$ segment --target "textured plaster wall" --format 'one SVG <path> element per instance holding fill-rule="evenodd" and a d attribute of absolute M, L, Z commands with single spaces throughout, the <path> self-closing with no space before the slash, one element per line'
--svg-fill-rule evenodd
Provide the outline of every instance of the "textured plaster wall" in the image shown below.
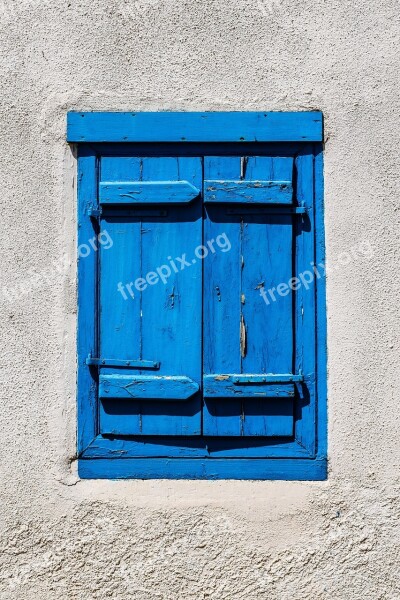
<path fill-rule="evenodd" d="M 0 393 L 1 397 L 0 598 L 5 599 L 199 599 L 347 599 L 399 599 L 399 347 L 400 343 L 399 292 L 399 30 L 398 7 L 390 0 L 198 0 L 173 1 L 165 0 L 0 0 L 2 51 L 0 217 L 1 285 L 15 291 L 11 302 L 1 293 Z M 68 109 L 91 110 L 283 110 L 322 109 L 326 122 L 326 227 L 328 262 L 337 265 L 338 255 L 363 239 L 374 246 L 374 258 L 354 261 L 331 272 L 328 278 L 329 343 L 329 481 L 320 483 L 256 482 L 78 482 L 75 467 L 75 162 L 65 139 L 65 114 Z M 62 260 L 71 265 L 64 273 L 43 282 L 43 275 Z"/>

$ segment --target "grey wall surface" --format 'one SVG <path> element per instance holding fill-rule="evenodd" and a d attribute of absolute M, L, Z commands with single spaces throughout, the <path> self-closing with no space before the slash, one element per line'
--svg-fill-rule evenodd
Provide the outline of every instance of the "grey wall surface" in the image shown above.
<path fill-rule="evenodd" d="M 0 0 L 2 61 L 0 194 L 1 310 L 0 384 L 1 406 L 0 598 L 5 599 L 97 599 L 178 600 L 288 599 L 399 600 L 399 348 L 400 344 L 399 231 L 399 8 L 389 0 L 316 1 L 295 0 L 129 0 Z M 323 110 L 326 124 L 325 169 L 328 272 L 329 358 L 329 480 L 321 483 L 273 482 L 98 482 L 77 480 L 75 459 L 76 163 L 65 139 L 65 115 L 68 110 Z M 344 253 L 366 241 L 374 251 L 348 259 Z"/>

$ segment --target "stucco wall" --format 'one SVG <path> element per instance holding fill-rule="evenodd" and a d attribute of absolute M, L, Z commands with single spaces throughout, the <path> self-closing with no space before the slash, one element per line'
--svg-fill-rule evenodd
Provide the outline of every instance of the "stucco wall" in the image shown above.
<path fill-rule="evenodd" d="M 392 1 L 216 0 L 129 0 L 0 0 L 2 28 L 0 225 L 1 267 L 1 319 L 0 379 L 1 409 L 1 500 L 0 597 L 6 599 L 259 599 L 399 599 L 399 491 L 399 300 L 399 128 L 398 9 Z M 327 251 L 329 264 L 338 266 L 328 276 L 329 350 L 329 481 L 320 483 L 272 482 L 78 482 L 75 470 L 75 161 L 65 141 L 65 115 L 67 110 L 288 110 L 319 109 L 324 112 L 326 128 L 325 178 Z M 374 246 L 373 256 L 341 264 L 337 256 L 365 239 Z"/>

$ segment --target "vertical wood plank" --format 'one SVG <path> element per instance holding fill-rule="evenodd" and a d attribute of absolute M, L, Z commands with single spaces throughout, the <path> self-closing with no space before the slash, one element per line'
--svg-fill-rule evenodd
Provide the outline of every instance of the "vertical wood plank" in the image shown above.
<path fill-rule="evenodd" d="M 202 244 L 202 210 L 200 199 L 188 205 L 168 207 L 168 218 L 160 220 L 144 218 L 142 222 L 142 277 L 164 265 L 170 270 L 170 274 L 164 269 L 166 282 L 160 281 L 154 285 L 148 285 L 141 295 L 142 327 L 142 356 L 157 356 L 162 365 L 156 375 L 184 375 L 201 384 L 201 309 L 202 263 L 194 254 L 196 247 Z M 201 431 L 201 396 L 198 392 L 192 399 L 184 403 L 147 402 L 141 406 L 142 433 L 157 435 L 199 435 Z M 201 189 L 202 166 L 200 158 L 172 158 L 144 158 L 143 163 L 143 182 L 161 179 L 177 180 L 184 179 Z M 176 259 L 185 255 L 190 265 L 183 267 Z M 177 273 L 170 263 L 175 260 Z"/>
<path fill-rule="evenodd" d="M 315 405 L 317 413 L 316 442 L 314 446 L 316 456 L 324 459 L 327 455 L 327 370 L 327 316 L 326 293 L 326 278 L 316 279 L 316 363 L 315 367 L 317 380 Z M 316 144 L 313 149 L 314 153 L 314 214 L 315 236 L 315 261 L 316 265 L 326 264 L 325 245 L 324 199 L 323 154 L 323 144 Z"/>
<path fill-rule="evenodd" d="M 240 316 L 241 312 L 240 299 L 241 264 L 240 260 L 241 230 L 240 218 L 236 216 L 227 217 L 225 207 L 213 205 L 205 205 L 204 239 L 206 243 L 217 239 L 219 235 L 225 234 L 231 245 L 231 250 L 224 254 L 219 250 L 209 256 L 204 263 L 204 297 L 203 301 L 204 341 L 204 374 L 239 372 L 241 363 L 240 348 Z M 206 399 L 204 403 L 203 416 L 203 435 L 241 435 L 241 424 L 238 418 L 240 413 L 241 401 L 235 401 Z M 204 157 L 204 178 L 214 179 L 233 178 L 240 172 L 240 157 Z"/>
<path fill-rule="evenodd" d="M 297 221 L 296 232 L 296 273 L 303 281 L 296 294 L 295 312 L 296 318 L 296 371 L 302 371 L 306 382 L 298 387 L 300 398 L 296 405 L 296 440 L 311 453 L 315 453 L 316 443 L 316 377 L 315 348 L 316 332 L 315 328 L 316 316 L 315 293 L 317 276 L 314 271 L 315 251 L 314 233 L 315 229 L 314 200 L 314 159 L 311 145 L 306 145 L 297 156 L 296 161 L 297 183 L 297 192 L 298 202 L 306 207 L 307 213 L 305 217 Z M 324 272 L 320 270 L 320 276 Z"/>
<path fill-rule="evenodd" d="M 97 319 L 97 257 L 94 252 L 85 257 L 78 257 L 78 288 L 77 345 L 78 360 L 77 373 L 77 394 L 78 428 L 77 450 L 79 454 L 88 447 L 98 432 L 97 409 L 97 382 L 96 373 L 87 367 L 85 361 L 89 353 L 97 352 L 95 332 L 95 323 Z M 88 205 L 96 198 L 97 190 L 97 159 L 93 148 L 79 148 L 78 161 L 78 185 L 77 189 L 78 209 L 78 223 L 77 240 L 78 248 L 85 243 L 95 235 L 93 224 L 88 216 Z"/>
<path fill-rule="evenodd" d="M 243 239 L 242 243 L 244 262 L 242 273 L 242 313 L 247 329 L 247 354 L 242 360 L 242 373 L 291 373 L 293 368 L 293 322 L 292 313 L 293 291 L 281 297 L 277 291 L 278 285 L 287 283 L 292 278 L 293 242 L 293 230 L 292 215 L 268 215 L 268 209 L 264 215 L 248 215 L 243 230 Z M 293 435 L 293 399 L 263 402 L 260 398 L 245 400 L 244 435 Z M 246 178 L 251 179 L 284 177 L 291 181 L 292 177 L 293 162 L 291 158 L 248 157 Z M 260 286 L 265 290 L 274 290 L 273 295 L 275 302 L 270 296 L 268 306 L 260 294 Z"/>
<path fill-rule="evenodd" d="M 109 217 L 104 216 L 101 220 L 101 228 L 109 233 L 112 240 L 112 248 L 100 248 L 100 271 L 99 276 L 100 298 L 100 356 L 108 358 L 123 359 L 127 360 L 140 358 L 140 304 L 137 299 L 132 297 L 135 291 L 133 284 L 140 273 L 141 225 L 139 218 Z M 136 157 L 102 157 L 100 180 L 135 180 L 140 178 L 141 168 L 141 159 Z M 108 432 L 109 415 L 115 412 L 118 401 L 108 400 L 100 403 L 100 429 L 102 433 Z M 140 430 L 140 414 L 130 414 L 130 426 L 134 432 Z M 100 370 L 110 375 L 120 373 L 119 369 L 105 368 Z M 123 406 L 120 401 L 118 405 L 123 412 Z M 117 288 L 123 284 L 122 292 Z M 124 373 L 132 372 L 124 368 Z"/>

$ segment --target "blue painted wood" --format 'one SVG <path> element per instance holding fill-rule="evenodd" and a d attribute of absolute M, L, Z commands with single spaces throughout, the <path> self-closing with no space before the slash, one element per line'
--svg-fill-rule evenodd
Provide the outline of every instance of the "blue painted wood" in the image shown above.
<path fill-rule="evenodd" d="M 189 204 L 170 206 L 166 217 L 108 217 L 105 211 L 101 219 L 101 227 L 107 230 L 114 242 L 112 248 L 100 250 L 101 275 L 100 294 L 101 318 L 101 355 L 111 359 L 128 360 L 135 356 L 142 360 L 153 360 L 161 363 L 156 376 L 190 378 L 199 386 L 201 382 L 201 305 L 202 265 L 200 259 L 183 270 L 177 258 L 194 251 L 202 242 L 202 206 L 199 198 Z M 201 435 L 201 395 L 199 391 L 182 403 L 178 389 L 176 402 L 167 402 L 156 395 L 151 403 L 147 395 L 143 399 L 110 398 L 101 395 L 99 411 L 101 433 L 117 435 Z M 198 189 L 202 187 L 202 164 L 199 158 L 116 157 L 102 157 L 100 165 L 100 182 L 121 181 L 152 181 L 185 180 Z M 124 370 L 124 376 L 147 375 L 145 372 Z M 120 370 L 107 367 L 106 376 L 121 375 Z M 124 292 L 117 291 L 120 283 Z M 100 369 L 100 378 L 104 373 L 104 369 Z"/>
<path fill-rule="evenodd" d="M 169 466 L 164 469 L 162 461 L 153 467 L 164 477 L 175 478 L 180 476 L 175 470 L 175 461 L 186 456 L 187 471 L 196 474 L 197 457 L 202 457 L 203 462 L 214 462 L 218 455 L 218 465 L 227 458 L 272 456 L 274 462 L 265 462 L 268 473 L 272 473 L 274 465 L 284 456 L 293 457 L 298 456 L 326 458 L 326 333 L 325 280 L 316 278 L 311 293 L 317 299 L 312 314 L 316 315 L 316 329 L 313 334 L 303 335 L 303 343 L 307 350 L 314 346 L 313 356 L 318 358 L 314 375 L 309 368 L 305 374 L 305 385 L 295 402 L 294 437 L 216 437 L 180 438 L 171 436 L 152 438 L 140 438 L 140 431 L 134 441 L 131 433 L 131 424 L 137 413 L 132 406 L 124 414 L 122 405 L 131 404 L 128 400 L 114 401 L 114 406 L 106 417 L 112 419 L 106 427 L 114 437 L 108 440 L 97 435 L 100 429 L 97 418 L 97 368 L 84 365 L 87 355 L 102 356 L 96 342 L 96 287 L 90 287 L 91 271 L 95 276 L 96 252 L 80 262 L 78 296 L 79 300 L 78 361 L 78 451 L 89 458 L 83 462 L 97 462 L 98 476 L 106 477 L 115 464 L 113 456 L 125 456 L 124 477 L 140 477 L 140 472 L 128 457 L 168 456 Z M 298 223 L 295 227 L 296 239 L 295 268 L 298 268 L 303 243 L 297 244 L 304 232 L 311 231 L 311 243 L 306 242 L 304 256 L 310 251 L 316 264 L 324 261 L 323 193 L 322 181 L 323 173 L 321 146 L 264 144 L 259 152 L 282 158 L 297 155 L 295 169 L 297 185 L 294 200 L 298 204 L 300 196 L 308 197 L 306 217 L 295 217 Z M 79 148 L 78 171 L 79 231 L 78 243 L 86 243 L 96 232 L 96 223 L 87 218 L 87 204 L 96 200 L 97 154 L 103 152 L 109 155 L 100 162 L 118 158 L 133 162 L 133 156 L 140 156 L 143 152 L 132 152 L 132 143 L 124 146 L 106 145 L 93 148 L 83 145 Z M 159 146 L 146 144 L 146 153 L 166 156 L 176 154 L 179 144 Z M 295 296 L 294 309 L 296 328 L 296 340 L 301 341 L 301 310 L 305 307 L 298 300 L 301 295 L 297 289 Z M 209 152 L 204 145 L 185 144 L 179 153 L 194 156 Z M 301 359 L 300 344 L 296 343 L 293 367 L 289 371 L 295 372 L 298 364 L 305 364 Z M 284 462 L 278 478 L 290 479 L 292 467 Z M 228 153 L 224 145 L 213 144 L 213 148 L 218 152 L 233 155 L 237 148 L 231 146 Z M 198 445 L 191 449 L 186 440 L 198 441 Z M 313 398 L 308 392 L 315 380 L 315 393 Z M 326 460 L 317 463 L 324 464 L 322 479 L 326 478 Z M 319 479 L 313 471 L 304 479 Z M 250 144 L 244 144 L 248 149 L 244 154 L 251 155 Z M 295 470 L 302 471 L 296 460 Z M 224 369 L 222 373 L 237 372 Z M 263 399 L 263 405 L 271 401 Z M 138 354 L 131 352 L 129 358 Z M 110 168 L 115 173 L 115 164 Z M 104 407 L 100 406 L 100 417 Z M 221 473 L 217 476 L 223 478 L 225 474 Z M 249 207 L 250 214 L 255 208 Z M 103 460 L 108 464 L 103 467 Z M 315 210 L 313 203 L 315 193 Z"/>
<path fill-rule="evenodd" d="M 99 397 L 103 399 L 105 398 L 140 399 L 144 401 L 164 400 L 167 401 L 186 401 L 199 391 L 199 384 L 187 377 L 170 377 L 115 375 L 108 375 L 104 374 L 100 376 L 99 389 Z"/>
<path fill-rule="evenodd" d="M 100 222 L 101 229 L 107 231 L 113 242 L 112 247 L 107 249 L 100 248 L 100 291 L 99 298 L 100 310 L 99 355 L 116 360 L 130 360 L 133 356 L 140 359 L 158 360 L 158 356 L 144 356 L 141 347 L 141 329 L 140 302 L 133 300 L 125 287 L 124 295 L 118 292 L 118 284 L 125 286 L 141 275 L 140 249 L 141 245 L 141 217 L 122 218 L 103 215 Z M 136 157 L 113 158 L 101 158 L 99 162 L 99 179 L 110 180 L 113 176 L 116 180 L 140 178 L 141 168 L 140 158 Z M 99 400 L 99 433 L 106 432 L 113 428 L 113 423 L 109 424 L 109 419 L 122 418 L 124 413 L 109 416 L 106 410 L 108 405 Z M 128 420 L 127 428 L 131 428 L 132 433 L 140 432 L 140 413 L 138 409 Z M 105 370 L 108 374 L 119 373 L 120 368 L 99 369 L 100 374 Z M 119 428 L 114 427 L 116 434 Z"/>
<path fill-rule="evenodd" d="M 69 112 L 67 116 L 67 142 L 223 142 L 291 142 L 322 141 L 322 112 L 205 112 L 201 113 L 169 112 Z"/>
<path fill-rule="evenodd" d="M 173 438 L 169 437 L 116 437 L 108 438 L 100 435 L 96 437 L 83 454 L 83 458 L 108 458 L 120 456 L 127 459 L 141 457 L 167 457 L 172 458 L 176 457 L 219 458 L 289 458 L 310 457 L 309 452 L 291 437 L 257 438 L 253 437 L 241 438 L 233 438 L 199 437 Z"/>
<path fill-rule="evenodd" d="M 292 204 L 293 190 L 292 181 L 238 180 L 206 180 L 204 183 L 204 203 L 227 203 L 231 204 L 236 203 L 263 204 Z"/>
<path fill-rule="evenodd" d="M 113 459 L 78 460 L 78 475 L 83 479 L 168 479 L 217 480 L 221 479 L 244 480 L 290 480 L 305 481 L 309 480 L 322 481 L 327 478 L 327 463 L 325 459 L 224 459 L 188 459 L 182 458 L 170 459 L 154 458 L 132 459 L 117 458 Z"/>
<path fill-rule="evenodd" d="M 78 277 L 77 351 L 78 356 L 77 367 L 77 416 L 78 420 L 77 447 L 78 454 L 83 452 L 90 444 L 98 432 L 97 415 L 97 385 L 96 374 L 87 367 L 85 360 L 89 353 L 97 354 L 96 326 L 97 322 L 97 258 L 96 253 L 92 252 L 87 257 L 78 257 L 77 265 Z M 77 187 L 78 205 L 77 240 L 78 247 L 86 243 L 97 234 L 87 213 L 88 203 L 96 199 L 97 191 L 97 160 L 95 152 L 90 148 L 79 148 Z"/>
<path fill-rule="evenodd" d="M 327 367 L 327 317 L 326 294 L 326 280 L 324 276 L 316 279 L 315 285 L 316 295 L 316 371 L 317 380 L 316 393 L 316 410 L 317 414 L 315 435 L 315 456 L 321 459 L 326 458 L 328 449 L 327 445 L 328 441 L 327 426 L 328 417 L 327 412 L 327 382 L 328 378 Z M 325 244 L 324 209 L 324 202 L 323 149 L 322 145 L 317 145 L 314 150 L 314 197 L 315 253 L 315 264 L 320 265 L 326 265 Z"/>
<path fill-rule="evenodd" d="M 234 374 L 215 374 L 213 375 L 205 375 L 202 380 L 206 383 L 218 383 L 221 381 L 226 382 L 230 382 L 233 384 L 269 384 L 303 382 L 305 377 L 303 375 L 285 374 L 240 374 L 242 375 Z"/>
<path fill-rule="evenodd" d="M 200 190 L 187 181 L 134 181 L 130 182 L 101 182 L 99 188 L 99 200 L 101 204 L 147 204 L 145 203 L 160 204 L 189 203 L 200 195 Z"/>
<path fill-rule="evenodd" d="M 228 378 L 223 380 L 221 377 L 209 376 L 205 376 L 204 381 L 203 394 L 205 399 L 223 399 L 231 401 L 232 399 L 236 400 L 240 398 L 246 399 L 257 398 L 294 398 L 295 390 L 294 384 L 288 383 L 267 383 L 255 382 L 251 385 L 245 383 L 241 385 Z"/>
<path fill-rule="evenodd" d="M 225 232 L 232 245 L 230 252 L 215 254 L 205 264 L 204 303 L 204 367 L 206 394 L 203 415 L 203 430 L 205 435 L 226 436 L 261 436 L 292 435 L 294 426 L 293 411 L 294 387 L 263 389 L 260 385 L 248 390 L 222 382 L 209 386 L 207 377 L 225 373 L 247 374 L 290 373 L 293 367 L 293 347 L 292 298 L 289 294 L 267 307 L 260 295 L 260 289 L 269 289 L 291 279 L 292 273 L 293 216 L 289 215 L 264 214 L 226 215 L 225 208 L 210 205 L 206 206 L 205 239 L 213 239 Z M 247 180 L 257 181 L 261 179 L 292 181 L 293 159 L 286 157 L 244 157 L 205 157 L 205 179 L 233 179 L 244 175 Z M 265 402 L 265 397 L 275 390 L 278 399 Z M 224 388 L 227 396 L 222 401 Z"/>
<path fill-rule="evenodd" d="M 297 175 L 297 201 L 308 209 L 306 219 L 296 221 L 295 226 L 295 272 L 302 281 L 294 295 L 294 321 L 296 342 L 295 355 L 295 371 L 304 373 L 305 382 L 303 386 L 299 386 L 299 400 L 296 404 L 295 410 L 296 420 L 296 438 L 300 444 L 304 445 L 312 456 L 316 453 L 316 418 L 317 414 L 315 381 L 316 380 L 315 343 L 316 336 L 315 329 L 316 316 L 315 299 L 315 287 L 318 279 L 313 269 L 315 258 L 314 186 L 314 159 L 311 146 L 306 144 L 296 158 L 295 164 Z"/>

